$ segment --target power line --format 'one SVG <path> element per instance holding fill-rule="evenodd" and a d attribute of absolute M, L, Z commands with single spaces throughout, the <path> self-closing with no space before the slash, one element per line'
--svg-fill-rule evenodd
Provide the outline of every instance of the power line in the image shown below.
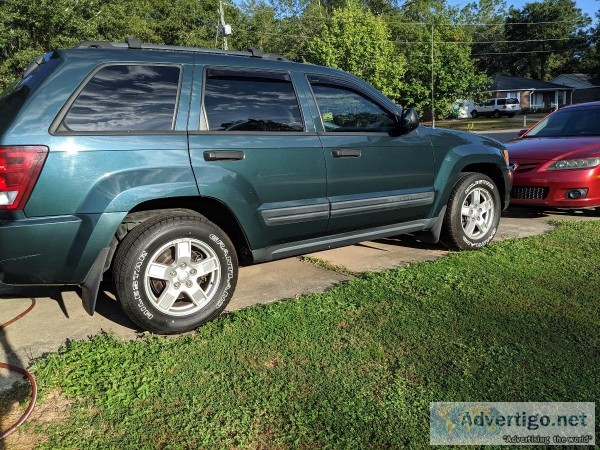
<path fill-rule="evenodd" d="M 557 41 L 570 40 L 581 39 L 578 37 L 566 37 L 564 38 L 533 39 L 527 40 L 504 40 L 482 41 L 435 41 L 434 44 L 481 44 L 504 43 L 519 43 L 538 42 Z M 432 43 L 429 41 L 413 41 L 393 40 L 388 42 L 393 42 L 405 44 L 423 44 L 429 45 Z"/>

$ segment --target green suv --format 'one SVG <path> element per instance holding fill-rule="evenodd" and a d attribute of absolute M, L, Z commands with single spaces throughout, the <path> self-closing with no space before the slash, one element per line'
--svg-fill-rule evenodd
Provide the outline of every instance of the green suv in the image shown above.
<path fill-rule="evenodd" d="M 451 249 L 473 249 L 486 245 L 495 236 L 502 209 L 507 208 L 511 184 L 505 147 L 493 140 L 472 134 L 422 127 L 414 110 L 402 109 L 362 80 L 335 69 L 293 62 L 252 49 L 248 52 L 147 45 L 130 38 L 125 43 L 85 42 L 72 49 L 51 52 L 31 63 L 21 79 L 7 89 L 0 97 L 0 282 L 8 284 L 80 285 L 85 309 L 93 314 L 100 282 L 109 270 L 122 308 L 139 327 L 158 333 L 178 333 L 198 326 L 219 314 L 230 300 L 236 285 L 239 265 L 252 264 L 399 234 L 420 232 L 424 240 L 441 241 Z"/>

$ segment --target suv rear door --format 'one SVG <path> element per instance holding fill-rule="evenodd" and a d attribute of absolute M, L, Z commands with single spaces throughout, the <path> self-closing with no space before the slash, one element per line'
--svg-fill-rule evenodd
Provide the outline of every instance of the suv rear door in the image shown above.
<path fill-rule="evenodd" d="M 350 78 L 318 75 L 309 75 L 308 79 L 321 120 L 319 136 L 323 145 L 327 169 L 327 195 L 331 203 L 331 217 L 327 233 L 335 233 L 411 221 L 428 217 L 434 197 L 433 178 L 434 167 L 431 141 L 425 136 L 421 136 L 418 129 L 406 134 L 395 133 L 394 111 L 376 98 L 359 84 Z"/>
<path fill-rule="evenodd" d="M 196 115 L 192 114 L 189 121 L 189 144 L 191 161 L 201 195 L 217 199 L 231 209 L 241 223 L 253 248 L 262 248 L 280 243 L 319 236 L 325 232 L 329 215 L 329 205 L 326 195 L 326 171 L 321 144 L 316 132 L 306 129 L 291 74 L 285 71 L 215 66 L 198 66 L 192 102 L 202 106 Z M 201 85 L 204 92 L 200 95 Z"/>

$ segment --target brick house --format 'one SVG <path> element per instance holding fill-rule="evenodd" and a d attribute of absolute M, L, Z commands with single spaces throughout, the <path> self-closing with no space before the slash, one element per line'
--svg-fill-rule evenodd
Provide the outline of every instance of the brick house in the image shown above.
<path fill-rule="evenodd" d="M 552 109 L 573 103 L 573 94 L 574 88 L 550 82 L 523 77 L 516 77 L 500 75 L 494 75 L 492 85 L 490 89 L 494 98 L 516 98 L 520 101 L 521 110 L 526 112 L 531 110 Z"/>

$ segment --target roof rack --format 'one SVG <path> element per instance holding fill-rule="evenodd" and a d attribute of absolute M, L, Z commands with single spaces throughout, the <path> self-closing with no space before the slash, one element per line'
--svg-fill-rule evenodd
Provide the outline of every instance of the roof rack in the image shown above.
<path fill-rule="evenodd" d="M 90 48 L 111 49 L 135 49 L 189 52 L 212 54 L 240 56 L 275 60 L 282 61 L 290 61 L 279 54 L 264 53 L 260 50 L 255 48 L 250 48 L 246 51 L 225 50 L 184 46 L 144 44 L 137 39 L 128 37 L 124 42 L 94 41 L 85 41 L 80 43 L 73 48 L 78 49 Z"/>

